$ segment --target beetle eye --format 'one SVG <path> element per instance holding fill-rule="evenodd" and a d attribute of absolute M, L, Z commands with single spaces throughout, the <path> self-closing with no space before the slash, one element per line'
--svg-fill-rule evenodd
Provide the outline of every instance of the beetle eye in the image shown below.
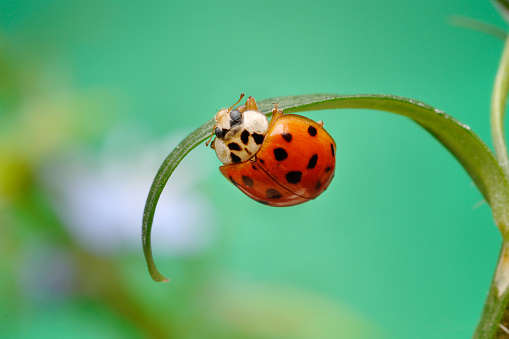
<path fill-rule="evenodd" d="M 216 127 L 214 131 L 214 132 L 216 136 L 216 137 L 221 138 L 223 137 L 223 132 L 221 128 L 217 127 Z"/>
<path fill-rule="evenodd" d="M 230 112 L 230 118 L 235 122 L 237 122 L 241 120 L 242 114 L 241 112 L 237 110 L 234 110 Z"/>

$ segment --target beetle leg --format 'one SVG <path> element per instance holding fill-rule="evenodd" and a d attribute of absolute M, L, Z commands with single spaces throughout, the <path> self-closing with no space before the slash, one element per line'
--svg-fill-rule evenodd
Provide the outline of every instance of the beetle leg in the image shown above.
<path fill-rule="evenodd" d="M 278 103 L 273 103 L 274 107 L 275 106 L 272 112 L 272 117 L 269 124 L 269 129 L 271 128 L 277 119 L 278 118 L 283 115 L 283 111 L 279 110 L 278 109 Z"/>
<path fill-rule="evenodd" d="M 253 110 L 258 111 L 258 108 L 255 99 L 251 96 L 246 100 L 246 104 L 245 105 L 247 110 Z"/>
<path fill-rule="evenodd" d="M 214 133 L 212 133 L 209 139 L 206 141 L 205 146 L 208 147 L 214 135 Z M 214 149 L 214 144 L 211 144 L 211 148 Z"/>

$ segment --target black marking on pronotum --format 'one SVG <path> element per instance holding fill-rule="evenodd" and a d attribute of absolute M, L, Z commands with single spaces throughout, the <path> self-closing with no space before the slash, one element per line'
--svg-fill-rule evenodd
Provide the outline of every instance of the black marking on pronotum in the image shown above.
<path fill-rule="evenodd" d="M 283 139 L 288 142 L 291 142 L 292 138 L 292 134 L 283 132 L 282 135 Z"/>
<path fill-rule="evenodd" d="M 288 183 L 293 184 L 298 184 L 301 180 L 302 176 L 302 172 L 298 171 L 291 171 L 286 174 L 286 179 Z"/>
<path fill-rule="evenodd" d="M 244 130 L 241 134 L 241 141 L 246 145 L 248 144 L 249 140 L 249 135 L 250 135 L 248 131 L 246 130 Z"/>
<path fill-rule="evenodd" d="M 307 166 L 307 169 L 312 169 L 316 166 L 318 158 L 318 155 L 316 154 L 314 154 L 310 159 Z"/>
<path fill-rule="evenodd" d="M 241 158 L 238 156 L 232 153 L 231 154 L 231 158 L 233 163 L 239 163 L 241 162 Z"/>
<path fill-rule="evenodd" d="M 285 160 L 288 156 L 287 152 L 282 148 L 275 148 L 273 151 L 275 158 L 277 161 L 281 161 Z"/>
<path fill-rule="evenodd" d="M 239 151 L 241 150 L 240 145 L 239 145 L 236 143 L 233 142 L 228 144 L 228 148 L 231 150 Z"/>
<path fill-rule="evenodd" d="M 271 188 L 266 191 L 266 197 L 269 199 L 280 199 L 282 196 L 282 194 L 278 191 L 275 189 Z"/>
<path fill-rule="evenodd" d="M 242 176 L 242 180 L 244 184 L 245 185 L 249 187 L 252 187 L 254 183 L 253 179 L 250 178 L 250 177 L 243 175 Z"/>
<path fill-rule="evenodd" d="M 308 131 L 309 135 L 313 137 L 316 136 L 317 132 L 316 128 L 312 126 L 309 126 Z"/>
<path fill-rule="evenodd" d="M 238 185 L 232 177 L 233 176 L 229 176 L 229 180 L 236 186 L 238 186 Z"/>
<path fill-rule="evenodd" d="M 256 133 L 253 133 L 252 136 L 256 144 L 258 145 L 262 144 L 262 143 L 264 139 L 264 135 Z"/>
<path fill-rule="evenodd" d="M 335 154 L 335 151 L 334 146 L 331 142 L 331 149 L 332 155 L 334 158 Z"/>

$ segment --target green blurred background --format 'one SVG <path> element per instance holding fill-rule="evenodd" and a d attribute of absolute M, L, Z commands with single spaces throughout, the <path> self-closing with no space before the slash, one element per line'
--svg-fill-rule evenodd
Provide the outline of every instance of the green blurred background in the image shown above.
<path fill-rule="evenodd" d="M 492 85 L 503 43 L 493 37 L 449 24 L 453 14 L 478 19 L 506 29 L 504 22 L 489 1 L 345 1 L 126 1 L 114 0 L 72 1 L 1 1 L 0 6 L 0 329 L 2 338 L 138 338 L 469 338 L 476 326 L 496 264 L 501 239 L 491 218 L 490 209 L 461 166 L 440 144 L 409 120 L 386 113 L 354 110 L 310 112 L 308 117 L 323 121 L 339 147 L 336 178 L 324 194 L 312 202 L 289 208 L 270 208 L 249 200 L 221 176 L 214 152 L 201 145 L 182 162 L 166 187 L 156 214 L 153 232 L 154 257 L 161 271 L 172 279 L 169 284 L 154 283 L 148 274 L 141 249 L 141 216 L 151 181 L 163 159 L 185 135 L 209 119 L 221 108 L 233 104 L 241 91 L 260 100 L 277 96 L 319 93 L 372 93 L 393 94 L 418 99 L 449 113 L 470 126 L 491 146 L 488 115 Z"/>

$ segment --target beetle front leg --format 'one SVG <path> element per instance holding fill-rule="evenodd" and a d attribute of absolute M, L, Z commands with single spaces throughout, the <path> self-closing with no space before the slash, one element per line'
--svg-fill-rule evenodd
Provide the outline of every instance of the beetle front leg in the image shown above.
<path fill-rule="evenodd" d="M 278 103 L 274 103 L 273 102 L 274 108 L 272 112 L 272 117 L 269 124 L 269 130 L 278 118 L 284 114 L 283 111 L 279 110 L 278 109 Z"/>

